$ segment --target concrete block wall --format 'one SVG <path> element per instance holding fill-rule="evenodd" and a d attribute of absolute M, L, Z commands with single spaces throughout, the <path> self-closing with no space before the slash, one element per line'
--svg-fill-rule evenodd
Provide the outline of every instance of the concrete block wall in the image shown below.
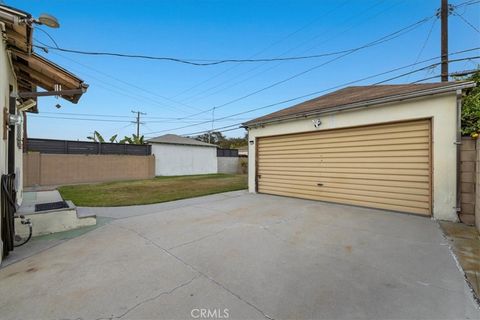
<path fill-rule="evenodd" d="M 476 141 L 469 137 L 463 137 L 462 139 L 460 160 L 461 180 L 461 212 L 459 216 L 461 221 L 467 224 L 473 225 L 475 223 L 476 197 L 476 188 L 477 154 Z"/>
<path fill-rule="evenodd" d="M 462 222 L 471 225 L 475 224 L 475 216 L 476 184 L 477 154 L 476 141 L 469 137 L 463 137 L 460 149 L 460 161 L 461 183 L 461 211 L 459 217 Z"/>
<path fill-rule="evenodd" d="M 24 153 L 24 182 L 25 186 L 48 186 L 115 181 L 124 180 L 150 179 L 155 177 L 155 158 L 153 155 L 145 156 L 123 155 L 94 155 L 72 154 L 45 154 L 33 152 Z"/>
<path fill-rule="evenodd" d="M 476 142 L 476 155 L 477 153 L 476 162 L 476 176 L 475 174 L 476 182 L 476 193 L 475 197 L 476 201 L 479 205 L 475 206 L 475 222 L 476 226 L 480 233 L 480 142 L 478 139 Z"/>

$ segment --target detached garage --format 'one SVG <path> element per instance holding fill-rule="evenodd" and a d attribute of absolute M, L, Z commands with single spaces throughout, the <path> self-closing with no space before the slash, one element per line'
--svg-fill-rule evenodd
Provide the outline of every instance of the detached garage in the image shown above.
<path fill-rule="evenodd" d="M 147 140 L 152 146 L 152 153 L 155 157 L 155 176 L 161 176 L 187 175 L 202 174 L 208 174 L 217 173 L 217 146 L 192 139 L 172 134 L 165 135 Z"/>
<path fill-rule="evenodd" d="M 459 119 L 462 89 L 472 87 L 474 83 L 444 83 L 370 86 L 349 87 L 299 104 L 250 121 L 243 125 L 249 130 L 249 191 L 254 192 L 355 205 L 418 214 L 453 221 L 457 220 L 457 141 L 461 141 Z"/>

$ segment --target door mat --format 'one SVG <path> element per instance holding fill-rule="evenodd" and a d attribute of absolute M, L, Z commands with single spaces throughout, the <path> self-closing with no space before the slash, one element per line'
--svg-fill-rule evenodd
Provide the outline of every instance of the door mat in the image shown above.
<path fill-rule="evenodd" d="M 55 202 L 38 204 L 35 205 L 35 212 L 42 211 L 54 210 L 57 209 L 68 208 L 68 204 L 64 201 L 57 201 L 59 202 Z"/>

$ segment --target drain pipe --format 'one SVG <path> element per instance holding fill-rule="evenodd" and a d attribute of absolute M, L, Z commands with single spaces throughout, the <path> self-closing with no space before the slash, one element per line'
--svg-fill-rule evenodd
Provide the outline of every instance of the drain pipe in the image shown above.
<path fill-rule="evenodd" d="M 457 168 L 456 191 L 456 207 L 455 209 L 457 213 L 457 220 L 460 220 L 459 215 L 461 212 L 461 149 L 462 139 L 461 126 L 462 104 L 462 90 L 460 89 L 456 91 L 456 96 L 457 110 L 456 115 L 457 119 L 456 142 L 455 141 L 456 147 L 457 165 L 456 170 Z"/>

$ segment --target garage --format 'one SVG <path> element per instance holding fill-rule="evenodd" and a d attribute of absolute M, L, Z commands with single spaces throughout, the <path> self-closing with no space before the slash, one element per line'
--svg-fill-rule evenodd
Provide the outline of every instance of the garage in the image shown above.
<path fill-rule="evenodd" d="M 321 201 L 415 214 L 442 220 L 458 221 L 458 210 L 460 206 L 460 145 L 461 141 L 460 120 L 463 90 L 475 85 L 471 82 L 430 83 L 359 86 L 347 87 L 253 119 L 242 125 L 248 130 L 249 142 L 249 192 Z"/>
<path fill-rule="evenodd" d="M 265 137 L 259 138 L 257 145 L 258 157 L 257 180 L 258 192 L 262 193 L 357 205 L 427 215 L 431 215 L 431 194 L 430 119 L 397 123 L 375 125 L 315 132 Z"/>

